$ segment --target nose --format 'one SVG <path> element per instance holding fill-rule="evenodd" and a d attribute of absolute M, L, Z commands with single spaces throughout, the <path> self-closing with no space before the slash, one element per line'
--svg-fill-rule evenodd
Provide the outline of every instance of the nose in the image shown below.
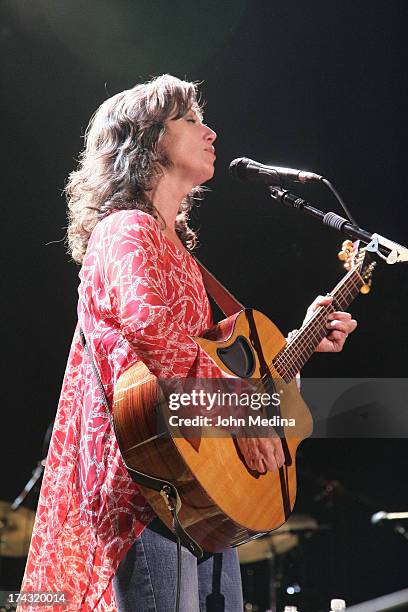
<path fill-rule="evenodd" d="M 215 131 L 213 130 L 208 126 L 204 124 L 203 125 L 203 126 L 205 129 L 204 137 L 207 142 L 212 143 L 214 142 L 217 137 L 217 135 Z"/>

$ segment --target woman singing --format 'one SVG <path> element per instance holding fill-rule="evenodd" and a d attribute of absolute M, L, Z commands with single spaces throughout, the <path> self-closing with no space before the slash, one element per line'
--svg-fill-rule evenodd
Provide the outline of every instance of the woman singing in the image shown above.
<path fill-rule="evenodd" d="M 113 398 L 114 385 L 124 370 L 140 359 L 159 378 L 186 377 L 215 378 L 223 375 L 208 355 L 191 339 L 211 326 L 211 312 L 199 269 L 191 253 L 197 239 L 187 223 L 187 213 L 202 184 L 213 177 L 216 133 L 203 123 L 195 85 L 166 75 L 113 96 L 99 107 L 89 125 L 78 169 L 72 173 L 66 188 L 69 211 L 68 243 L 73 259 L 81 265 L 78 308 L 78 325 L 73 339 L 48 457 L 22 591 L 66 592 L 69 605 L 49 607 L 45 610 L 168 612 L 174 608 L 176 581 L 176 544 L 168 531 L 155 516 L 125 469 L 114 434 L 110 414 L 104 406 L 92 365 L 80 341 L 79 327 L 83 330 L 109 401 Z M 236 612 L 243 608 L 239 566 L 235 548 L 198 561 L 186 548 L 182 549 L 181 611 L 212 610 L 211 597 L 215 566 L 220 570 L 220 588 L 226 611 Z M 250 469 L 275 470 L 285 460 L 279 438 L 239 440 L 241 450 Z M 356 324 L 347 313 L 334 313 L 331 331 L 318 350 L 339 351 Z M 328 303 L 328 298 L 317 301 L 315 305 Z"/>

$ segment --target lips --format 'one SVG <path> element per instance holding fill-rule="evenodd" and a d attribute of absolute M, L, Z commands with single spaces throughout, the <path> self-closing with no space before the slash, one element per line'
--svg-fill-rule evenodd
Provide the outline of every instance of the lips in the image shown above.
<path fill-rule="evenodd" d="M 210 153 L 215 157 L 216 157 L 215 152 L 215 151 L 214 147 L 210 147 L 212 148 L 207 148 L 204 150 Z"/>

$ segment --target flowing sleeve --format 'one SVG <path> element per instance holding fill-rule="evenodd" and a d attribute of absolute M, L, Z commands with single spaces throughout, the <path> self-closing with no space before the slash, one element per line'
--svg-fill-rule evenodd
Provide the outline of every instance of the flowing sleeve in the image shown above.
<path fill-rule="evenodd" d="M 203 378 L 213 378 L 228 377 L 192 339 L 173 316 L 167 300 L 169 284 L 173 282 L 165 266 L 166 248 L 155 220 L 148 215 L 135 211 L 125 211 L 114 214 L 115 219 L 109 225 L 109 236 L 105 237 L 106 251 L 103 256 L 106 279 L 111 305 L 121 332 L 139 357 L 154 375 L 160 378 L 180 377 Z"/>

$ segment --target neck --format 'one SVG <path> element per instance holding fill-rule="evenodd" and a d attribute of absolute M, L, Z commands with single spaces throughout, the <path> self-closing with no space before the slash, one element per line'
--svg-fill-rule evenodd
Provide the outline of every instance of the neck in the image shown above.
<path fill-rule="evenodd" d="M 165 231 L 171 233 L 175 233 L 175 225 L 176 217 L 179 211 L 181 203 L 186 196 L 192 189 L 192 184 L 183 184 L 179 177 L 173 177 L 170 173 L 166 172 L 157 182 L 154 186 L 150 194 L 151 199 L 153 204 L 165 221 L 166 226 Z"/>
<path fill-rule="evenodd" d="M 353 269 L 341 280 L 331 293 L 333 297 L 333 301 L 330 305 L 321 307 L 316 311 L 309 321 L 306 322 L 293 338 L 274 359 L 274 366 L 281 377 L 287 382 L 293 379 L 298 372 L 308 360 L 322 339 L 327 335 L 328 331 L 327 326 L 328 315 L 336 310 L 346 310 L 358 294 L 364 282 L 357 269 Z"/>

